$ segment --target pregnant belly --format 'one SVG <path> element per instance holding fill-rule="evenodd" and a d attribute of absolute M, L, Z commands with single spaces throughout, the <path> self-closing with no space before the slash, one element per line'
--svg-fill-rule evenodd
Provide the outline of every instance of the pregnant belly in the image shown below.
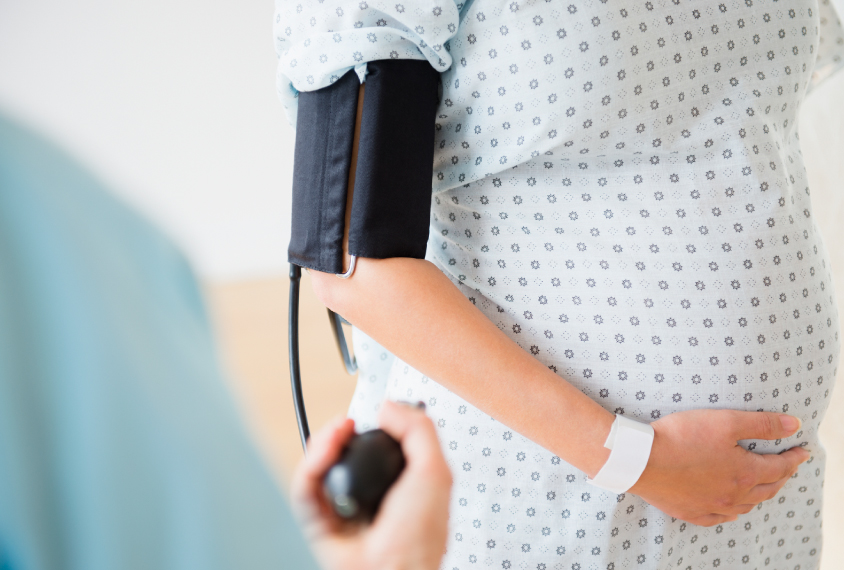
<path fill-rule="evenodd" d="M 787 412 L 802 419 L 804 428 L 786 441 L 747 441 L 742 444 L 761 453 L 777 452 L 795 445 L 816 445 L 817 429 L 827 406 L 837 370 L 839 347 L 838 316 L 828 264 L 820 235 L 813 231 L 801 245 L 768 249 L 763 256 L 744 248 L 747 262 L 737 263 L 714 256 L 690 260 L 688 253 L 677 262 L 638 261 L 636 257 L 607 261 L 609 255 L 534 254 L 537 265 L 557 268 L 520 281 L 517 271 L 494 276 L 495 288 L 469 287 L 470 278 L 454 280 L 467 296 L 514 341 L 609 410 L 643 421 L 652 421 L 676 411 L 700 408 Z"/>
<path fill-rule="evenodd" d="M 609 410 L 651 422 L 677 410 L 708 408 L 787 412 L 803 419 L 803 431 L 784 442 L 746 442 L 747 447 L 772 452 L 799 443 L 813 444 L 834 383 L 840 346 L 838 316 L 830 268 L 822 238 L 812 219 L 809 195 L 779 184 L 736 187 L 701 190 L 691 182 L 672 187 L 644 188 L 611 178 L 592 180 L 573 176 L 568 185 L 555 182 L 538 163 L 521 172 L 436 195 L 428 255 L 497 326 L 523 348 Z"/>

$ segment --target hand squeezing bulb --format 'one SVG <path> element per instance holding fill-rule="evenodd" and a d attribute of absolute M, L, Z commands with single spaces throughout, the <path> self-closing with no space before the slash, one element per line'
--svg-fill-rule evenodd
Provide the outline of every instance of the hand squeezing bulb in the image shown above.
<path fill-rule="evenodd" d="M 405 465 L 405 460 L 399 443 L 381 429 L 376 429 L 353 436 L 344 450 L 339 461 L 330 468 L 323 481 L 323 490 L 326 498 L 339 518 L 350 521 L 370 522 L 374 517 L 382 500 L 391 486 L 398 478 Z"/>

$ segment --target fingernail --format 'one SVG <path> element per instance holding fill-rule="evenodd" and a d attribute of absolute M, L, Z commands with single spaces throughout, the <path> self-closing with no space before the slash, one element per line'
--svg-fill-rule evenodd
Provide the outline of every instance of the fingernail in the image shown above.
<path fill-rule="evenodd" d="M 781 423 L 783 428 L 787 431 L 791 432 L 799 429 L 802 423 L 800 419 L 796 417 L 790 415 L 784 414 L 780 414 Z"/>

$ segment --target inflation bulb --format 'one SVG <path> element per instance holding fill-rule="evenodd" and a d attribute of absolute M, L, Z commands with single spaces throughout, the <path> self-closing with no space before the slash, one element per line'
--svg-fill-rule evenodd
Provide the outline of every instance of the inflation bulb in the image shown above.
<path fill-rule="evenodd" d="M 329 469 L 323 481 L 323 490 L 327 500 L 338 517 L 348 521 L 369 522 L 373 519 L 386 493 L 399 476 L 405 465 L 405 460 L 399 443 L 381 429 L 376 429 L 353 436 L 342 453 L 340 460 Z"/>

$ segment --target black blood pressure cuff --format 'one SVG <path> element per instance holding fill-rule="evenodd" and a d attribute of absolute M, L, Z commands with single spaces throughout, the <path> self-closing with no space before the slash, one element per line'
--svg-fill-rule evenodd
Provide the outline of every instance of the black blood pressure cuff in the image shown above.
<path fill-rule="evenodd" d="M 438 105 L 439 73 L 425 60 L 382 60 L 368 63 L 357 156 L 349 233 L 349 253 L 358 257 L 379 258 L 404 257 L 424 258 L 429 228 L 436 109 Z M 291 239 L 287 256 L 291 263 L 329 273 L 342 273 L 346 202 L 355 130 L 359 80 L 354 71 L 349 71 L 331 85 L 320 90 L 299 93 L 294 161 Z"/>

